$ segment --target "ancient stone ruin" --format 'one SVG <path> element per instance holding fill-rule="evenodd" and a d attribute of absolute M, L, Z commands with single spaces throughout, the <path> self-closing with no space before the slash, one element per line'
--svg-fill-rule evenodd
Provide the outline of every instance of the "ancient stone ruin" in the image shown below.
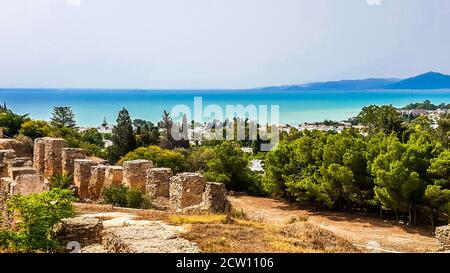
<path fill-rule="evenodd" d="M 123 184 L 131 188 L 140 190 L 145 191 L 147 171 L 153 167 L 153 162 L 146 160 L 134 160 L 132 161 L 125 161 L 123 164 Z"/>
<path fill-rule="evenodd" d="M 0 191 L 10 194 L 26 195 L 41 192 L 48 190 L 48 179 L 52 176 L 57 174 L 66 173 L 73 176 L 73 181 L 78 197 L 82 200 L 100 201 L 103 188 L 124 185 L 130 188 L 140 190 L 154 204 L 156 208 L 180 211 L 203 210 L 215 212 L 223 212 L 229 209 L 225 188 L 223 184 L 207 182 L 199 173 L 183 173 L 174 175 L 170 168 L 156 168 L 151 160 L 142 160 L 125 161 L 122 166 L 109 166 L 106 161 L 87 159 L 84 149 L 70 148 L 64 139 L 45 137 L 34 140 L 33 156 L 27 147 L 16 140 L 6 139 L 0 139 L 0 181 Z"/>
<path fill-rule="evenodd" d="M 440 244 L 441 248 L 440 250 L 445 252 L 450 251 L 450 225 L 446 225 L 446 226 L 437 227 L 435 231 L 435 236 L 438 240 Z"/>
<path fill-rule="evenodd" d="M 77 188 L 77 192 L 78 196 L 82 199 L 88 199 L 89 197 L 89 186 L 91 177 L 91 173 L 92 167 L 97 165 L 97 163 L 92 160 L 82 159 L 78 159 L 74 161 L 74 183 Z"/>
<path fill-rule="evenodd" d="M 123 167 L 119 166 L 107 166 L 105 172 L 105 174 L 104 187 L 119 186 L 121 185 L 123 178 Z"/>
<path fill-rule="evenodd" d="M 206 182 L 202 176 L 198 174 L 194 173 L 183 173 L 172 177 L 170 181 L 170 187 L 169 191 L 170 195 L 170 206 L 176 210 L 181 210 L 193 206 L 198 205 L 202 202 L 202 198 L 204 190 L 205 190 Z"/>
<path fill-rule="evenodd" d="M 41 192 L 48 190 L 47 181 L 43 176 L 39 174 L 37 169 L 33 167 L 33 163 L 31 149 L 24 144 L 16 140 L 10 139 L 0 139 L 0 145 L 1 149 L 5 148 L 5 150 L 0 150 L 0 191 L 5 194 L 12 195 L 20 194 L 21 195 L 27 195 L 32 193 Z"/>
<path fill-rule="evenodd" d="M 83 149 L 77 148 L 63 148 L 62 151 L 62 170 L 63 172 L 73 176 L 74 172 L 74 163 L 76 159 L 85 159 L 85 152 Z"/>

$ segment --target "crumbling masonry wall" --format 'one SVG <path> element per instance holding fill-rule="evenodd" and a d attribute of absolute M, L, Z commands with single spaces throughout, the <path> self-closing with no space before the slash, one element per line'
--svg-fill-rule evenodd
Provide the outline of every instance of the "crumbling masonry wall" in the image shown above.
<path fill-rule="evenodd" d="M 18 176 L 15 180 L 10 186 L 10 193 L 13 195 L 27 195 L 35 193 L 39 193 L 44 192 L 48 190 L 48 184 L 44 177 L 40 175 L 36 174 L 24 174 Z"/>
<path fill-rule="evenodd" d="M 33 165 L 34 167 L 40 175 L 44 175 L 45 165 L 45 145 L 44 138 L 37 138 L 39 139 L 35 139 L 34 144 L 33 161 Z"/>
<path fill-rule="evenodd" d="M 145 190 L 148 170 L 153 167 L 153 162 L 146 160 L 135 160 L 131 161 L 125 161 L 123 164 L 123 184 L 131 188 L 140 190 L 144 192 Z"/>
<path fill-rule="evenodd" d="M 205 189 L 206 182 L 203 176 L 199 174 L 195 173 L 182 173 L 172 177 L 170 181 L 170 190 L 169 188 L 170 196 L 169 200 L 171 208 L 177 210 L 181 210 L 188 207 L 198 205 L 202 202 L 203 193 Z"/>
<path fill-rule="evenodd" d="M 88 199 L 89 197 L 89 187 L 91 176 L 91 170 L 92 166 L 96 166 L 98 164 L 91 160 L 81 159 L 76 159 L 74 162 L 74 183 L 77 189 L 77 193 L 80 198 L 83 199 Z"/>
<path fill-rule="evenodd" d="M 168 168 L 150 168 L 147 172 L 146 195 L 152 199 L 155 199 L 160 197 L 165 198 L 169 198 L 170 196 L 169 190 L 170 184 L 170 180 L 173 175 L 172 169 Z"/>
<path fill-rule="evenodd" d="M 227 212 L 230 210 L 230 204 L 226 197 L 227 193 L 224 183 L 207 182 L 205 188 L 202 199 L 201 208 L 203 210 L 210 211 L 214 213 Z"/>
<path fill-rule="evenodd" d="M 56 174 L 62 174 L 62 149 L 67 147 L 67 143 L 64 139 L 48 138 L 44 138 L 45 148 L 45 160 L 44 176 L 50 177 Z"/>
<path fill-rule="evenodd" d="M 119 166 L 107 166 L 105 171 L 104 188 L 114 186 L 119 186 L 122 184 L 123 176 L 123 168 Z"/>
<path fill-rule="evenodd" d="M 10 162 L 13 161 L 16 156 L 15 151 L 11 149 L 7 150 L 0 150 L 0 178 L 3 177 L 7 177 L 9 176 L 9 172 Z"/>
<path fill-rule="evenodd" d="M 105 175 L 107 166 L 103 165 L 98 165 L 96 166 L 92 166 L 91 169 L 91 176 L 89 185 L 88 189 L 89 193 L 89 199 L 95 201 L 99 199 L 103 188 L 104 186 Z"/>
<path fill-rule="evenodd" d="M 77 148 L 63 148 L 62 151 L 62 172 L 66 173 L 69 175 L 73 175 L 74 173 L 74 161 L 77 159 L 85 159 L 85 152 L 83 149 Z"/>
<path fill-rule="evenodd" d="M 437 227 L 435 231 L 435 236 L 438 240 L 440 244 L 441 247 L 441 251 L 450 251 L 450 225 L 446 225 L 446 226 Z"/>
<path fill-rule="evenodd" d="M 14 150 L 16 154 L 17 157 L 27 157 L 31 158 L 32 154 L 32 151 L 31 147 L 17 140 L 13 139 L 1 139 L 0 137 L 0 150 Z"/>

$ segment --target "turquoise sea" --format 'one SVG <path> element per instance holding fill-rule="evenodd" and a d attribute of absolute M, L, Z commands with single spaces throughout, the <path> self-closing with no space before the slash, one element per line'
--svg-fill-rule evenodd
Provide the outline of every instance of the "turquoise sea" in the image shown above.
<path fill-rule="evenodd" d="M 444 103 L 450 103 L 450 89 L 442 90 L 325 90 L 277 90 L 263 89 L 241 90 L 115 90 L 61 89 L 0 89 L 0 103 L 6 102 L 8 107 L 19 113 L 28 114 L 35 119 L 49 120 L 53 106 L 71 106 L 76 114 L 76 120 L 80 126 L 98 126 L 105 117 L 109 123 L 115 123 L 118 111 L 123 107 L 128 109 L 133 119 L 140 118 L 156 122 L 160 120 L 163 110 L 170 111 L 175 105 L 184 104 L 193 107 L 194 97 L 202 97 L 204 107 L 209 104 L 216 104 L 222 106 L 224 110 L 226 105 L 271 105 L 279 105 L 280 111 L 280 122 L 295 125 L 306 121 L 311 122 L 328 120 L 342 120 L 356 115 L 362 107 L 372 104 L 380 105 L 391 104 L 396 107 L 401 107 L 409 103 L 430 100 L 435 104 Z"/>

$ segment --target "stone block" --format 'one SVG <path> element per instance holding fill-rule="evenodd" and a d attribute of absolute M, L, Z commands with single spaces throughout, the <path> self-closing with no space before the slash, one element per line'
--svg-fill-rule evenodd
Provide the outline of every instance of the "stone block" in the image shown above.
<path fill-rule="evenodd" d="M 96 244 L 101 242 L 101 233 L 103 229 L 103 225 L 102 221 L 93 217 L 84 217 L 79 217 L 64 219 L 53 228 L 51 237 L 60 243 L 64 246 L 73 241 L 79 243 L 81 247 L 85 247 L 89 245 Z"/>
<path fill-rule="evenodd" d="M 105 171 L 105 175 L 104 188 L 114 186 L 119 186 L 122 184 L 123 176 L 123 167 L 117 166 L 107 166 Z"/>
<path fill-rule="evenodd" d="M 154 199 L 161 197 L 166 198 L 170 198 L 169 189 L 170 179 L 173 175 L 172 169 L 168 168 L 152 168 L 147 171 L 146 194 L 149 198 Z"/>
<path fill-rule="evenodd" d="M 0 150 L 0 177 L 7 177 L 9 176 L 9 172 L 10 162 L 14 160 L 16 157 L 15 151 L 11 149 L 7 150 Z"/>
<path fill-rule="evenodd" d="M 105 175 L 106 171 L 106 166 L 104 165 L 98 165 L 96 166 L 92 166 L 91 169 L 91 176 L 89 185 L 88 189 L 89 193 L 89 199 L 95 201 L 99 199 L 101 194 L 101 192 L 104 186 Z"/>
<path fill-rule="evenodd" d="M 96 165 L 98 164 L 92 161 L 93 160 L 80 159 L 76 159 L 74 162 L 74 183 L 77 188 L 77 192 L 78 196 L 82 199 L 86 199 L 89 198 L 89 187 L 91 176 L 91 167 Z"/>
<path fill-rule="evenodd" d="M 44 177 L 40 175 L 36 174 L 22 174 L 24 175 L 19 175 L 16 179 L 14 183 L 11 183 L 10 190 L 11 195 L 27 195 L 36 193 L 40 193 L 44 192 L 48 190 L 48 184 Z"/>
<path fill-rule="evenodd" d="M 441 247 L 441 251 L 450 251 L 450 225 L 445 225 L 447 226 L 441 226 L 436 228 L 435 232 L 435 236 L 437 239 Z"/>
<path fill-rule="evenodd" d="M 169 191 L 170 193 L 170 204 L 171 208 L 177 210 L 181 210 L 187 207 L 198 205 L 202 202 L 206 183 L 204 178 L 202 175 L 195 173 L 181 173 L 171 178 Z"/>
<path fill-rule="evenodd" d="M 32 156 L 32 148 L 27 145 L 17 140 L 13 139 L 0 139 L 0 150 L 7 150 L 11 149 L 15 151 L 17 157 L 27 157 L 31 158 Z"/>
<path fill-rule="evenodd" d="M 9 177 L 13 179 L 15 179 L 19 176 L 21 175 L 28 174 L 34 175 L 37 174 L 37 170 L 32 167 L 11 167 L 13 168 L 9 168 Z"/>
<path fill-rule="evenodd" d="M 36 138 L 34 142 L 33 162 L 34 167 L 40 175 L 44 175 L 45 165 L 45 145 L 44 138 Z"/>
<path fill-rule="evenodd" d="M 144 192 L 145 191 L 147 172 L 149 169 L 153 167 L 153 162 L 146 160 L 134 160 L 132 161 L 125 161 L 123 164 L 123 184 L 131 188 L 140 190 Z"/>
<path fill-rule="evenodd" d="M 85 159 L 86 155 L 84 150 L 79 148 L 63 148 L 62 151 L 62 172 L 72 175 L 74 174 L 74 161 L 77 159 Z"/>
<path fill-rule="evenodd" d="M 219 213 L 228 212 L 230 208 L 230 204 L 226 196 L 227 192 L 224 183 L 207 182 L 206 185 L 205 190 L 203 194 L 202 201 L 202 209 L 215 213 Z"/>
<path fill-rule="evenodd" d="M 67 147 L 67 143 L 64 139 L 52 138 L 44 138 L 45 148 L 45 160 L 44 158 L 45 165 L 44 172 L 44 176 L 50 177 L 56 174 L 62 174 L 62 149 Z"/>

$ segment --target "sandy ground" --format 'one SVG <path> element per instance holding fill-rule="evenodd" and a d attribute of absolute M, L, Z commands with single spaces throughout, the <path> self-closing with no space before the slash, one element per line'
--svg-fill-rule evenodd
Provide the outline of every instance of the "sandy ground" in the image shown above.
<path fill-rule="evenodd" d="M 433 237 L 430 230 L 422 228 L 411 228 L 406 226 L 375 218 L 358 216 L 345 213 L 321 212 L 317 212 L 305 209 L 294 207 L 281 201 L 269 198 L 254 197 L 242 195 L 244 196 L 228 196 L 234 208 L 244 210 L 249 217 L 254 219 L 276 223 L 284 223 L 288 221 L 293 217 L 307 217 L 308 221 L 332 232 L 339 236 L 345 238 L 357 246 L 375 252 L 429 252 L 437 250 L 439 247 L 437 240 Z"/>

